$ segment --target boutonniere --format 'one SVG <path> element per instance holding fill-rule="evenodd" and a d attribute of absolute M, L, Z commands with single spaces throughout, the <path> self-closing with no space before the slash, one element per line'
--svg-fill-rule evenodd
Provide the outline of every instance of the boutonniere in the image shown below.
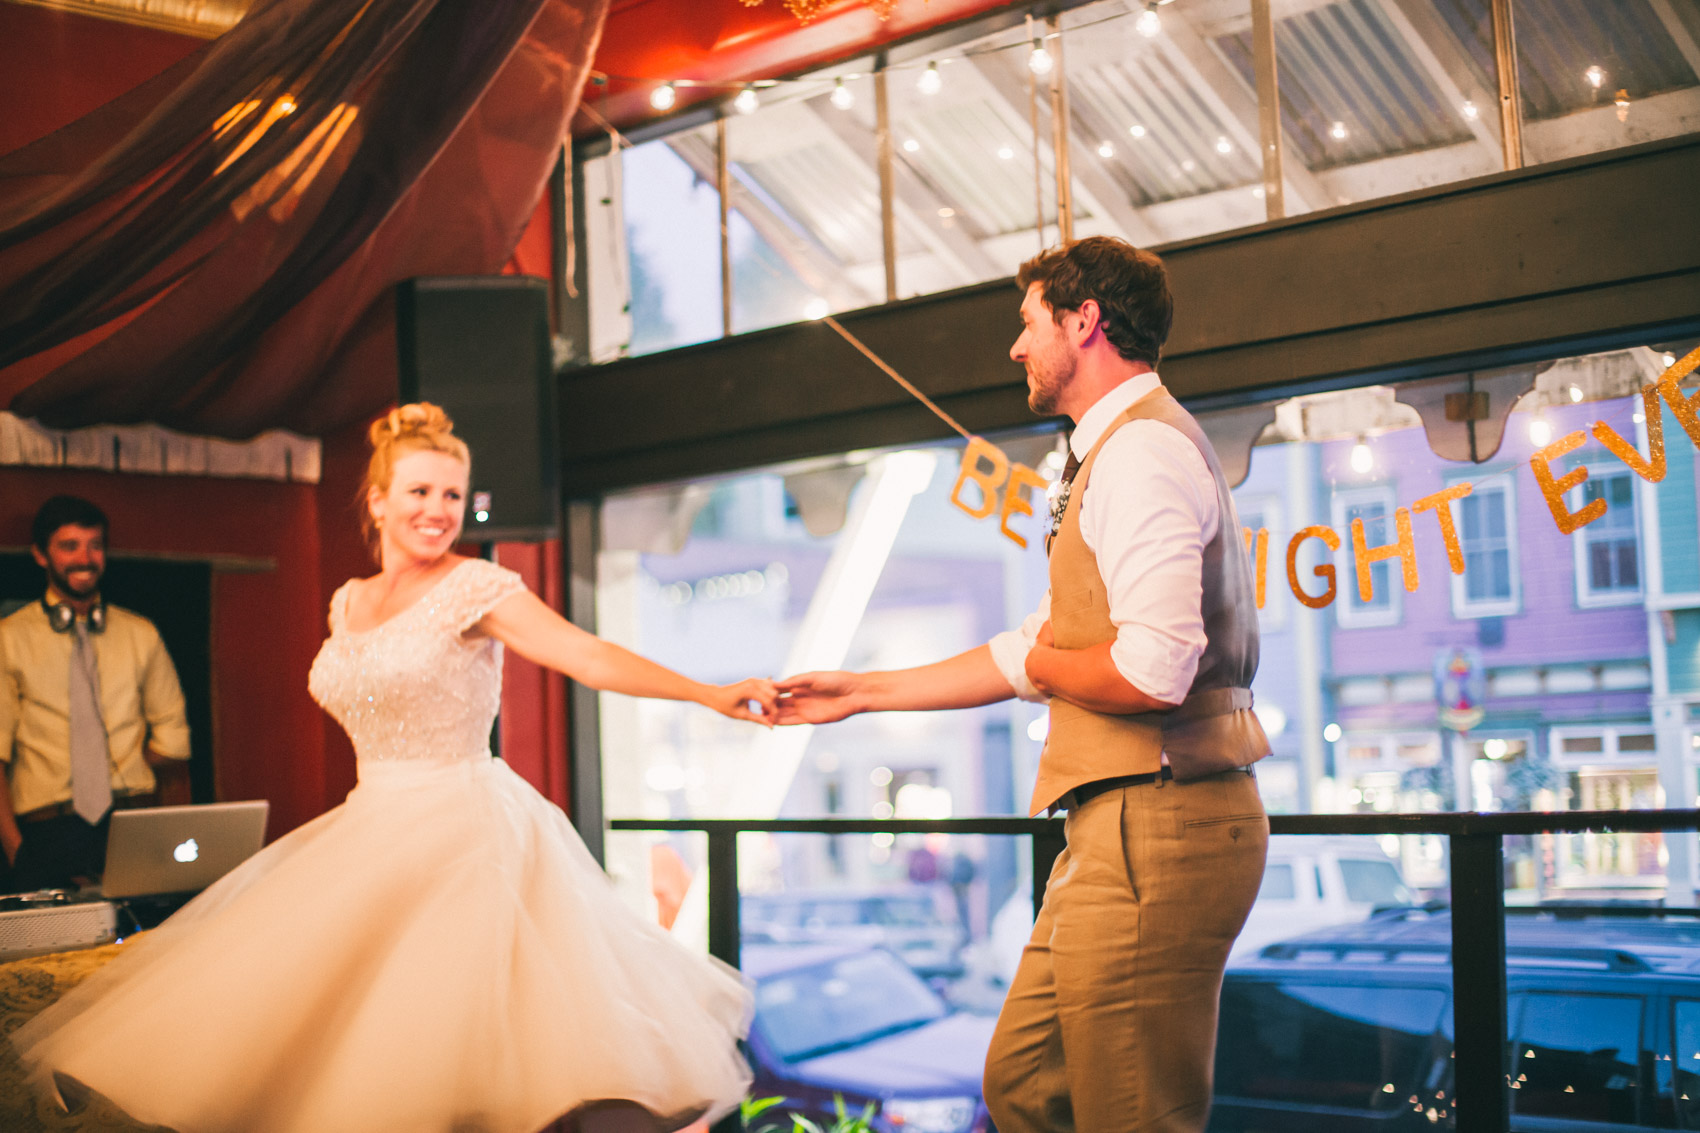
<path fill-rule="evenodd" d="M 1051 491 L 1051 501 L 1048 533 L 1053 539 L 1059 531 L 1071 494 L 1072 480 L 1060 480 L 1053 483 Z"/>

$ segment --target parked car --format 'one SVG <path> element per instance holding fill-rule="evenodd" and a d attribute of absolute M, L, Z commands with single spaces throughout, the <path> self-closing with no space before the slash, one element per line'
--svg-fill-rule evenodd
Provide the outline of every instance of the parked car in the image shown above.
<path fill-rule="evenodd" d="M 1248 956 L 1272 942 L 1328 926 L 1361 921 L 1379 909 L 1416 903 L 1395 862 L 1383 851 L 1378 840 L 1371 837 L 1332 837 L 1276 836 L 1270 839 L 1268 858 L 1259 897 L 1229 958 Z"/>
<path fill-rule="evenodd" d="M 745 943 L 790 945 L 813 944 L 852 945 L 868 948 L 884 948 L 899 956 L 922 977 L 954 979 L 963 975 L 962 949 L 966 934 L 948 894 L 942 887 L 899 886 L 875 889 L 799 890 L 742 896 L 740 911 L 741 930 Z"/>
<path fill-rule="evenodd" d="M 1360 1130 L 1403 1131 L 1452 1127 L 1452 1000 L 1449 914 L 1408 908 L 1268 946 L 1254 957 L 1231 965 L 1224 985 L 1216 1068 L 1216 1099 L 1210 1126 L 1215 1133 Z M 1700 923 L 1691 910 L 1536 908 L 1510 911 L 1507 926 L 1512 1131 L 1544 1132 L 1700 1128 Z"/>
<path fill-rule="evenodd" d="M 746 1048 L 755 1077 L 750 1096 L 785 1098 L 761 1123 L 789 1131 L 792 1112 L 829 1125 L 839 1098 L 852 1115 L 873 1103 L 872 1128 L 879 1133 L 992 1133 L 981 1095 L 981 1080 L 994 1019 L 952 1011 L 934 990 L 892 952 L 878 948 L 745 945 L 742 971 L 755 982 L 755 1015 Z"/>

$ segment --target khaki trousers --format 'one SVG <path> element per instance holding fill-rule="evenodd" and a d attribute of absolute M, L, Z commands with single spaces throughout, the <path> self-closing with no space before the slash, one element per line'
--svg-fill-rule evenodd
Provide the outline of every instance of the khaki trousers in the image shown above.
<path fill-rule="evenodd" d="M 1254 778 L 1240 771 L 1193 781 L 1144 784 L 1105 792 L 1067 814 L 1067 847 L 1055 862 L 1036 924 L 998 1020 L 985 1071 L 985 1099 L 999 1133 L 1106 1133 L 1203 1130 L 1209 1113 L 1220 988 L 1227 957 L 1261 886 L 1269 829 Z"/>

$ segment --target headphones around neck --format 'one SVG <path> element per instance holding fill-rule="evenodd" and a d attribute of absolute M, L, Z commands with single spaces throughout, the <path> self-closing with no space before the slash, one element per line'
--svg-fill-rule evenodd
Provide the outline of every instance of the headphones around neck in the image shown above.
<path fill-rule="evenodd" d="M 43 608 L 47 615 L 50 627 L 55 633 L 69 633 L 75 625 L 77 618 L 77 611 L 71 605 L 61 602 L 51 602 L 44 596 L 41 601 Z M 89 632 L 102 633 L 106 627 L 106 619 L 104 602 L 98 602 L 88 611 L 87 622 Z"/>

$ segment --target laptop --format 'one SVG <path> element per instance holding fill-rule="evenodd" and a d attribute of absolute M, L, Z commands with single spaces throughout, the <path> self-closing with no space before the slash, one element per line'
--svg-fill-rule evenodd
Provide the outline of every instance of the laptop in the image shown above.
<path fill-rule="evenodd" d="M 163 807 L 115 811 L 110 819 L 105 870 L 100 888 L 104 897 L 111 899 L 198 892 L 219 879 L 262 848 L 269 807 L 267 800 Z"/>

